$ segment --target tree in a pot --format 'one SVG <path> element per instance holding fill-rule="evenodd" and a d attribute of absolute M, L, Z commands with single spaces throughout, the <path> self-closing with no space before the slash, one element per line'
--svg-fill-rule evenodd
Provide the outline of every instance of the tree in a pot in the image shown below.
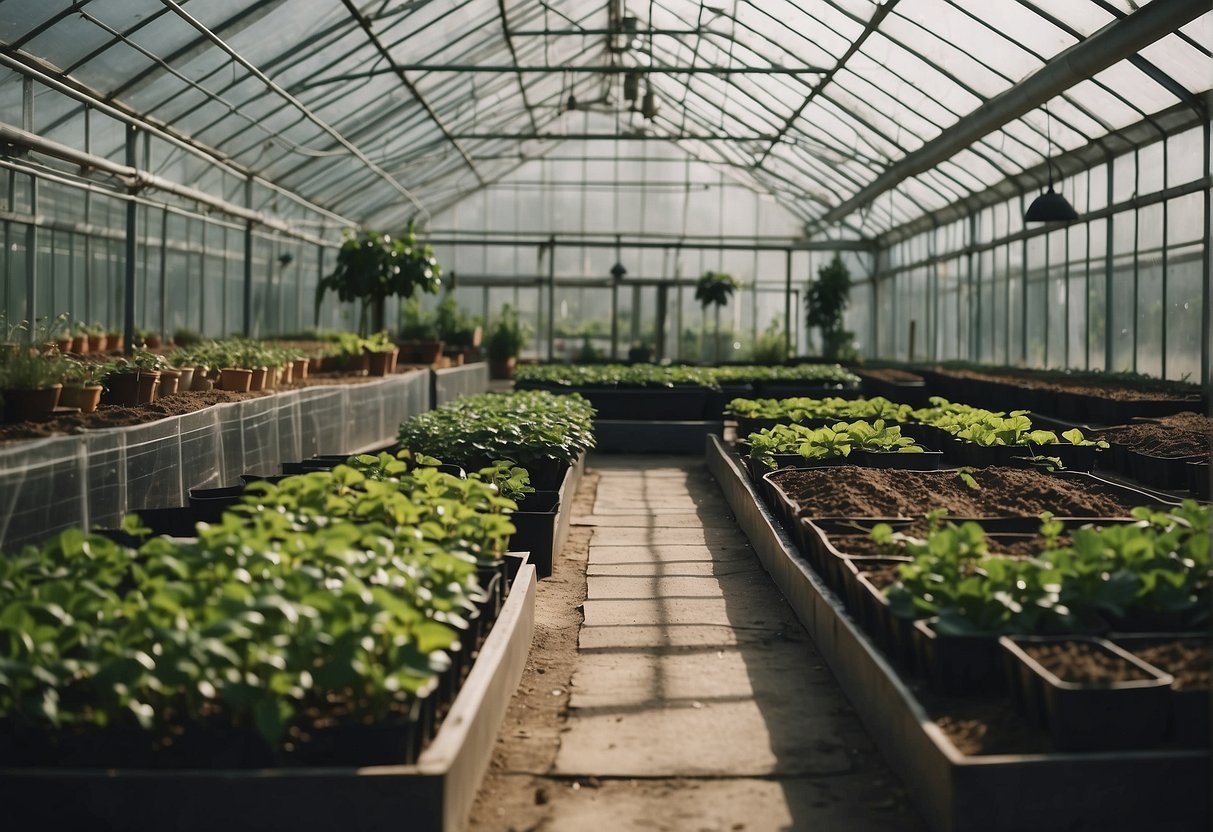
<path fill-rule="evenodd" d="M 5 422 L 15 422 L 48 417 L 58 405 L 65 368 L 64 361 L 55 353 L 42 353 L 23 346 L 14 351 L 6 351 L 0 354 L 0 393 L 3 397 Z"/>
<path fill-rule="evenodd" d="M 839 255 L 835 254 L 831 261 L 818 269 L 818 279 L 807 284 L 805 299 L 807 328 L 818 328 L 821 333 L 821 353 L 824 358 L 835 360 L 852 360 L 857 357 L 853 342 L 854 334 L 844 329 L 843 314 L 849 302 L 851 279 L 849 270 Z"/>
<path fill-rule="evenodd" d="M 714 334 L 713 361 L 719 361 L 720 323 L 721 309 L 728 304 L 735 290 L 741 285 L 733 276 L 722 272 L 708 271 L 703 274 L 697 283 L 694 297 L 699 303 L 704 314 L 706 327 L 706 313 L 709 305 L 714 306 Z"/>
<path fill-rule="evenodd" d="M 530 335 L 530 327 L 520 319 L 513 306 L 506 304 L 492 323 L 486 341 L 486 351 L 490 360 L 490 374 L 492 378 L 503 379 L 512 378 L 518 355 L 529 339 Z"/>
<path fill-rule="evenodd" d="M 364 337 L 371 332 L 384 329 L 384 311 L 386 298 L 393 296 L 409 298 L 418 290 L 435 294 L 441 285 L 441 269 L 429 244 L 418 244 L 412 220 L 403 238 L 371 230 L 358 234 L 348 234 L 339 251 L 335 271 L 318 282 L 315 303 L 315 315 L 318 323 L 321 303 L 326 292 L 335 291 L 341 301 L 359 303 L 359 335 Z"/>

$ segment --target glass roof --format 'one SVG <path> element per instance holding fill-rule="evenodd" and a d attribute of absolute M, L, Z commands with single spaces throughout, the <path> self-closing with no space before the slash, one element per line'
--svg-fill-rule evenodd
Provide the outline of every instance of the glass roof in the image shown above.
<path fill-rule="evenodd" d="M 1084 146 L 1171 107 L 1201 107 L 1213 76 L 1213 12 L 1186 0 L 721 0 L 334 0 L 0 0 L 1 84 L 11 84 L 23 64 L 68 81 L 338 215 L 369 225 L 390 227 L 411 216 L 436 214 L 541 158 L 602 157 L 654 141 L 772 196 L 809 232 L 839 225 L 850 235 L 873 237 L 1040 165 L 1048 156 Z M 1024 80 L 1072 66 L 1056 57 L 1092 38 L 1134 30 L 1157 7 L 1170 7 L 1179 18 L 1157 39 L 1110 56 L 1091 77 L 1078 77 L 921 171 L 897 163 L 962 129 L 966 120 Z M 40 89 L 33 103 L 39 132 L 73 145 L 84 141 L 80 107 L 65 107 Z M 577 186 L 577 164 L 545 167 L 561 187 Z M 121 159 L 119 148 L 98 146 L 106 134 L 89 138 L 92 153 Z"/>

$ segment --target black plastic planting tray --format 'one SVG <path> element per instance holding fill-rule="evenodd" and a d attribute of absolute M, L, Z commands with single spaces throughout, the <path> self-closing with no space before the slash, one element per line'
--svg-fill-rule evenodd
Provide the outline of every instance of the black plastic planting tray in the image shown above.
<path fill-rule="evenodd" d="M 997 832 L 1102 830 L 1192 832 L 1209 830 L 1210 755 L 1208 748 L 1155 751 L 1018 754 L 971 756 L 958 751 L 886 657 L 797 550 L 793 540 L 760 498 L 740 463 L 717 437 L 707 439 L 707 463 L 759 558 L 829 664 L 837 680 L 930 825 L 940 832 Z"/>

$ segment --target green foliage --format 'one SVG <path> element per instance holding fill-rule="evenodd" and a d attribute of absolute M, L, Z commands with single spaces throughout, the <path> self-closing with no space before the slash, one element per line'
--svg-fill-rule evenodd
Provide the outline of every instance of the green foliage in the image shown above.
<path fill-rule="evenodd" d="M 760 364 L 780 364 L 788 357 L 787 348 L 787 340 L 778 316 L 773 318 L 765 330 L 756 337 L 751 349 L 751 359 Z"/>
<path fill-rule="evenodd" d="M 856 356 L 852 343 L 854 334 L 843 329 L 843 314 L 849 302 L 851 279 L 849 270 L 839 255 L 835 254 L 832 260 L 818 269 L 818 279 L 808 283 L 805 294 L 806 324 L 809 328 L 818 328 L 821 332 L 823 357 L 838 360 L 853 360 Z"/>
<path fill-rule="evenodd" d="M 549 392 L 532 390 L 505 394 L 488 394 L 462 397 L 437 409 L 416 415 L 401 425 L 398 438 L 402 447 L 458 465 L 468 470 L 477 470 L 501 459 L 534 472 L 537 465 L 553 460 L 573 463 L 582 453 L 594 446 L 592 425 L 594 410 L 580 395 L 555 395 Z"/>
<path fill-rule="evenodd" d="M 923 447 L 914 444 L 912 439 L 901 435 L 901 427 L 887 425 L 881 418 L 872 423 L 861 421 L 850 423 L 842 422 L 816 429 L 797 424 L 781 425 L 750 434 L 747 439 L 751 449 L 750 457 L 768 470 L 774 470 L 776 466 L 774 458 L 775 454 L 797 454 L 808 461 L 832 459 L 849 456 L 853 450 L 881 453 L 923 453 Z"/>
<path fill-rule="evenodd" d="M 834 397 L 820 399 L 801 397 L 793 397 L 781 399 L 758 399 L 736 398 L 727 403 L 726 413 L 734 418 L 765 419 L 776 419 L 790 423 L 800 423 L 815 419 L 833 419 L 842 421 L 882 419 L 892 422 L 910 422 L 911 408 L 907 405 L 894 403 L 882 396 L 864 400 L 850 400 Z"/>
<path fill-rule="evenodd" d="M 727 305 L 736 289 L 740 288 L 741 284 L 731 275 L 721 272 L 707 271 L 697 280 L 694 298 L 705 309 L 709 306 L 723 307 Z"/>
<path fill-rule="evenodd" d="M 0 390 L 33 390 L 46 389 L 62 382 L 69 366 L 67 361 L 54 352 L 45 353 L 22 347 L 15 347 L 11 350 L 0 352 Z"/>
<path fill-rule="evenodd" d="M 436 308 L 434 318 L 438 338 L 450 345 L 466 347 L 472 346 L 476 328 L 483 326 L 480 318 L 466 314 L 459 307 L 453 295 L 447 294 Z"/>
<path fill-rule="evenodd" d="M 939 616 L 937 631 L 944 635 L 1081 632 L 1153 621 L 1180 621 L 1182 627 L 1206 627 L 1210 616 L 1210 521 L 1213 509 L 1187 500 L 1181 507 L 1167 511 L 1139 508 L 1132 510 L 1137 523 L 1084 527 L 1071 531 L 1069 543 L 1060 542 L 1061 524 L 1048 515 L 1042 515 L 1043 551 L 1031 558 L 990 555 L 985 531 L 976 523 L 935 525 L 924 538 L 914 538 L 880 526 L 871 534 L 885 553 L 909 555 L 913 560 L 899 568 L 900 580 L 885 591 L 896 615 L 909 618 Z"/>
<path fill-rule="evenodd" d="M 521 321 L 513 305 L 505 304 L 493 322 L 486 340 L 486 351 L 490 358 L 496 360 L 503 360 L 517 356 L 531 337 L 531 331 L 529 325 Z"/>
<path fill-rule="evenodd" d="M 410 297 L 418 290 L 433 294 L 439 290 L 441 283 L 441 269 L 430 245 L 418 243 L 413 222 L 411 220 L 403 238 L 371 230 L 356 235 L 348 233 L 338 254 L 335 271 L 318 282 L 315 300 L 315 314 L 318 321 L 321 301 L 328 292 L 335 292 L 342 302 L 357 302 L 361 304 L 360 334 L 366 334 L 369 326 L 368 311 L 372 305 L 379 306 L 389 296 Z"/>
<path fill-rule="evenodd" d="M 950 402 L 940 397 L 930 397 L 931 407 L 912 411 L 912 417 L 919 422 L 937 427 L 964 441 L 984 446 L 1025 446 L 1032 449 L 1059 443 L 1059 438 L 1053 431 L 1034 429 L 1027 410 L 1017 410 L 1005 413 Z M 1086 439 L 1080 429 L 1074 428 L 1063 433 L 1060 437 L 1075 446 L 1095 446 L 1101 449 L 1109 448 L 1107 441 Z"/>
<path fill-rule="evenodd" d="M 514 372 L 518 384 L 537 383 L 575 387 L 650 387 L 697 386 L 718 389 L 723 384 L 746 384 L 761 381 L 783 381 L 845 386 L 857 384 L 859 379 L 838 365 L 806 364 L 792 367 L 776 366 L 741 366 L 707 367 L 645 364 L 631 365 L 614 364 L 590 365 L 535 364 L 520 367 Z"/>
<path fill-rule="evenodd" d="M 175 350 L 169 357 L 168 362 L 173 366 L 185 367 L 232 368 L 252 369 L 281 366 L 305 354 L 300 350 L 277 347 L 271 344 L 242 338 L 227 338 L 229 339 L 203 341 L 189 348 Z M 349 345 L 359 354 L 362 350 L 364 341 L 351 333 L 336 333 L 331 343 Z"/>
<path fill-rule="evenodd" d="M 414 296 L 406 300 L 401 306 L 401 322 L 398 334 L 402 341 L 435 341 L 441 339 L 437 315 L 424 312 L 418 297 Z"/>

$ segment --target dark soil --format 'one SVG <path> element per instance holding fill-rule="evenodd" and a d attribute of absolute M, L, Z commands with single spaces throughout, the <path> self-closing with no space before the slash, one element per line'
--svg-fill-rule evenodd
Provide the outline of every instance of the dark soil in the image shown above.
<path fill-rule="evenodd" d="M 1046 548 L 1045 539 L 1037 536 L 1026 536 L 1019 538 L 1011 538 L 1000 536 L 988 541 L 990 554 L 1016 557 L 1029 557 L 1037 554 Z M 867 535 L 830 536 L 830 542 L 842 554 L 852 556 L 900 556 L 901 552 L 890 553 L 874 542 Z M 1068 538 L 1064 536 L 1058 540 L 1063 544 L 1068 543 Z"/>
<path fill-rule="evenodd" d="M 861 574 L 865 575 L 877 590 L 882 590 L 898 582 L 900 576 L 899 569 L 901 564 L 897 563 L 889 563 L 870 569 L 861 570 Z"/>
<path fill-rule="evenodd" d="M 1140 453 L 1164 457 L 1210 455 L 1213 438 L 1213 420 L 1193 412 L 1184 412 L 1171 417 L 1134 423 L 1126 426 L 1111 428 L 1100 432 L 1100 438 L 1125 446 Z"/>
<path fill-rule="evenodd" d="M 129 407 L 101 404 L 94 413 L 58 416 L 41 422 L 30 421 L 0 425 L 0 442 L 33 439 L 65 434 L 78 434 L 86 431 L 151 423 L 172 416 L 177 416 L 201 410 L 209 406 L 271 395 L 283 389 L 297 389 L 308 387 L 366 383 L 377 379 L 371 377 L 334 374 L 326 374 L 307 378 L 302 382 L 273 390 L 244 393 L 217 390 L 182 393 L 143 405 Z"/>
<path fill-rule="evenodd" d="M 972 475 L 980 488 L 973 490 L 954 472 L 922 472 L 882 470 L 848 466 L 822 470 L 785 470 L 774 473 L 769 480 L 780 487 L 811 517 L 915 517 L 935 509 L 946 509 L 950 515 L 966 517 L 999 516 L 1036 516 L 1047 510 L 1058 516 L 1089 517 L 1124 517 L 1137 501 L 1127 502 L 1116 489 L 1101 483 L 1061 477 L 1023 469 L 996 467 L 973 470 Z"/>
<path fill-rule="evenodd" d="M 1089 642 L 1077 641 L 1060 641 L 1055 643 L 1035 644 L 1028 643 L 1020 645 L 1026 653 L 1063 681 L 1088 685 L 1104 685 L 1116 682 L 1139 681 L 1148 680 L 1152 677 L 1134 664 Z"/>
<path fill-rule="evenodd" d="M 1007 697 L 938 697 L 924 693 L 922 698 L 929 712 L 935 716 L 935 721 L 958 750 L 967 755 L 1018 754 L 1046 753 L 1052 750 L 1052 743 L 1048 735 L 1018 712 Z"/>
<path fill-rule="evenodd" d="M 1022 387 L 1093 396 L 1119 401 L 1165 400 L 1183 400 L 1200 401 L 1197 393 L 1171 389 L 1140 389 L 1100 380 L 1076 378 L 1057 380 L 1042 378 L 1026 371 L 1018 372 L 1012 371 L 992 373 L 952 368 L 936 367 L 932 371 L 951 377 L 1017 385 Z"/>
<path fill-rule="evenodd" d="M 1172 690 L 1213 690 L 1213 646 L 1208 642 L 1176 639 L 1143 646 L 1132 645 L 1128 648 L 1139 658 L 1173 676 Z"/>
<path fill-rule="evenodd" d="M 857 369 L 855 372 L 862 377 L 866 377 L 882 381 L 893 383 L 919 383 L 923 381 L 922 377 L 906 371 L 889 368 L 882 368 L 878 369 Z"/>

